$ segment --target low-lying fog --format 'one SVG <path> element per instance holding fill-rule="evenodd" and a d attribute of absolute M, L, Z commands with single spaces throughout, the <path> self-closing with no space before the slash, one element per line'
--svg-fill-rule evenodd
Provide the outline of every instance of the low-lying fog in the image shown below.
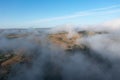
<path fill-rule="evenodd" d="M 17 63 L 10 65 L 9 69 L 10 67 L 9 73 L 6 74 L 6 78 L 0 77 L 1 80 L 120 80 L 120 31 L 119 27 L 113 30 L 109 27 L 105 28 L 100 26 L 98 27 L 92 27 L 87 26 L 86 28 L 70 26 L 66 25 L 68 26 L 50 29 L 44 30 L 46 29 L 27 29 L 23 30 L 19 29 L 13 30 L 0 30 L 0 54 L 4 54 L 9 53 L 6 51 L 11 51 L 15 54 L 24 54 L 25 56 L 29 56 L 31 57 L 29 63 L 25 64 L 26 63 Z M 67 51 L 54 43 L 51 42 L 48 37 L 49 35 L 56 34 L 62 32 L 68 32 L 67 36 L 65 37 L 70 38 L 71 38 L 79 32 L 84 33 L 84 31 L 99 32 L 99 34 L 95 33 L 94 35 L 90 35 L 84 36 L 78 38 L 75 43 L 78 45 L 84 45 L 85 49 L 76 50 L 72 51 Z M 17 35 L 15 34 L 19 35 L 17 37 L 12 35 Z M 0 76 L 4 76 L 1 73 Z"/>

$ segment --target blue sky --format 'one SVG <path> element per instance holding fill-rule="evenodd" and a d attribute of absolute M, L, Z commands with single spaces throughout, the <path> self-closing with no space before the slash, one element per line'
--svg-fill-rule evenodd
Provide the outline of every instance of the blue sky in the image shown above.
<path fill-rule="evenodd" d="M 52 27 L 56 25 L 67 24 L 95 24 L 103 22 L 109 20 L 120 18 L 120 0 L 0 0 L 0 28 L 11 28 L 20 27 L 24 28 L 29 27 Z"/>

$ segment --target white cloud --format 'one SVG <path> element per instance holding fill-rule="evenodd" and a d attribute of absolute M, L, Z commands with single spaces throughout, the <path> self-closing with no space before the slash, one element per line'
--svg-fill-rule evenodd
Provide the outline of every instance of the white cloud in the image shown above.
<path fill-rule="evenodd" d="M 115 5 L 111 6 L 102 8 L 93 9 L 79 12 L 75 12 L 75 13 L 70 15 L 64 16 L 55 17 L 42 19 L 34 21 L 33 20 L 33 24 L 35 21 L 35 23 L 48 22 L 52 21 L 61 20 L 69 19 L 76 18 L 84 16 L 98 15 L 103 15 L 115 13 L 120 12 L 120 5 Z"/>
<path fill-rule="evenodd" d="M 102 25 L 112 29 L 113 30 L 120 29 L 120 19 L 117 19 L 109 21 L 103 23 Z"/>
<path fill-rule="evenodd" d="M 104 15 L 109 16 L 109 14 L 113 14 L 118 13 L 120 12 L 120 5 L 113 5 L 111 6 L 100 8 L 87 10 L 79 12 L 74 12 L 73 14 L 69 14 L 65 16 L 61 16 L 48 18 L 40 19 L 39 20 L 27 21 L 18 23 L 14 23 L 12 24 L 11 22 L 11 25 L 7 24 L 9 25 L 3 24 L 5 25 L 0 25 L 0 28 L 3 28 L 1 27 L 5 28 L 11 26 L 17 27 L 16 26 L 20 28 L 23 27 L 23 28 L 26 27 L 34 27 L 32 26 L 43 27 L 43 26 L 48 27 L 46 25 L 48 24 L 46 23 L 51 23 L 55 21 L 70 20 L 71 19 L 72 20 L 85 16 L 83 17 L 88 16 L 95 16 Z M 54 26 L 57 24 L 56 22 Z M 50 24 L 49 26 L 51 26 Z"/>
<path fill-rule="evenodd" d="M 81 11 L 85 13 L 86 12 L 92 12 L 95 11 L 93 12 L 98 11 L 103 11 L 112 9 L 117 8 L 119 8 L 120 6 L 120 5 L 114 5 L 110 6 L 102 8 L 92 9 L 84 11 Z M 82 12 L 78 12 L 76 13 L 80 13 Z"/>

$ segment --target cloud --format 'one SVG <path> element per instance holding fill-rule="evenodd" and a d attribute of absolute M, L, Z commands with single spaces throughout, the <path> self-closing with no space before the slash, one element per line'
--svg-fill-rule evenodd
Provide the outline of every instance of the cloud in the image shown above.
<path fill-rule="evenodd" d="M 103 23 L 102 22 L 102 26 L 106 26 L 107 28 L 111 28 L 113 30 L 120 29 L 120 19 L 114 19 L 116 20 L 107 21 Z"/>
<path fill-rule="evenodd" d="M 47 22 L 59 20 L 63 20 L 68 19 L 76 18 L 84 16 L 98 15 L 103 15 L 115 13 L 120 12 L 120 5 L 115 5 L 111 6 L 102 8 L 93 9 L 79 12 L 75 12 L 74 14 L 63 16 L 54 17 L 50 18 L 46 18 L 34 21 L 32 21 L 36 23 Z"/>
<path fill-rule="evenodd" d="M 114 14 L 118 13 L 119 15 L 120 9 L 120 5 L 114 5 L 106 7 L 105 7 L 93 9 L 85 10 L 86 11 L 75 12 L 72 14 L 70 14 L 62 16 L 53 17 L 49 18 L 45 18 L 36 20 L 25 21 L 18 23 L 12 23 L 6 24 L 6 23 L 2 25 L 1 23 L 0 28 L 9 28 L 7 27 L 11 26 L 16 28 L 17 25 L 17 28 L 23 28 L 27 27 L 25 28 L 32 27 L 44 27 L 42 26 L 46 27 L 50 26 L 49 27 L 52 25 L 53 26 L 58 25 L 57 22 L 53 22 L 55 21 L 59 21 L 70 20 L 79 19 L 81 17 L 95 16 L 104 15 L 109 17 L 109 14 Z M 63 22 L 62 24 L 64 24 Z"/>
<path fill-rule="evenodd" d="M 119 8 L 120 6 L 120 5 L 113 5 L 111 6 L 102 8 L 92 9 L 84 11 L 82 11 L 82 12 L 86 12 L 97 11 L 109 10 L 110 9 Z M 81 13 L 81 12 L 77 12 L 77 13 Z"/>

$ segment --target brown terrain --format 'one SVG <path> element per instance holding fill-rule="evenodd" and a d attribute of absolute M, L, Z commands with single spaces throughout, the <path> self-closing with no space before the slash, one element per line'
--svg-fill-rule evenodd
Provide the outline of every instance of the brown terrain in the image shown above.
<path fill-rule="evenodd" d="M 11 39 L 24 37 L 28 36 L 28 34 L 9 34 L 5 36 L 7 37 L 5 38 Z"/>

